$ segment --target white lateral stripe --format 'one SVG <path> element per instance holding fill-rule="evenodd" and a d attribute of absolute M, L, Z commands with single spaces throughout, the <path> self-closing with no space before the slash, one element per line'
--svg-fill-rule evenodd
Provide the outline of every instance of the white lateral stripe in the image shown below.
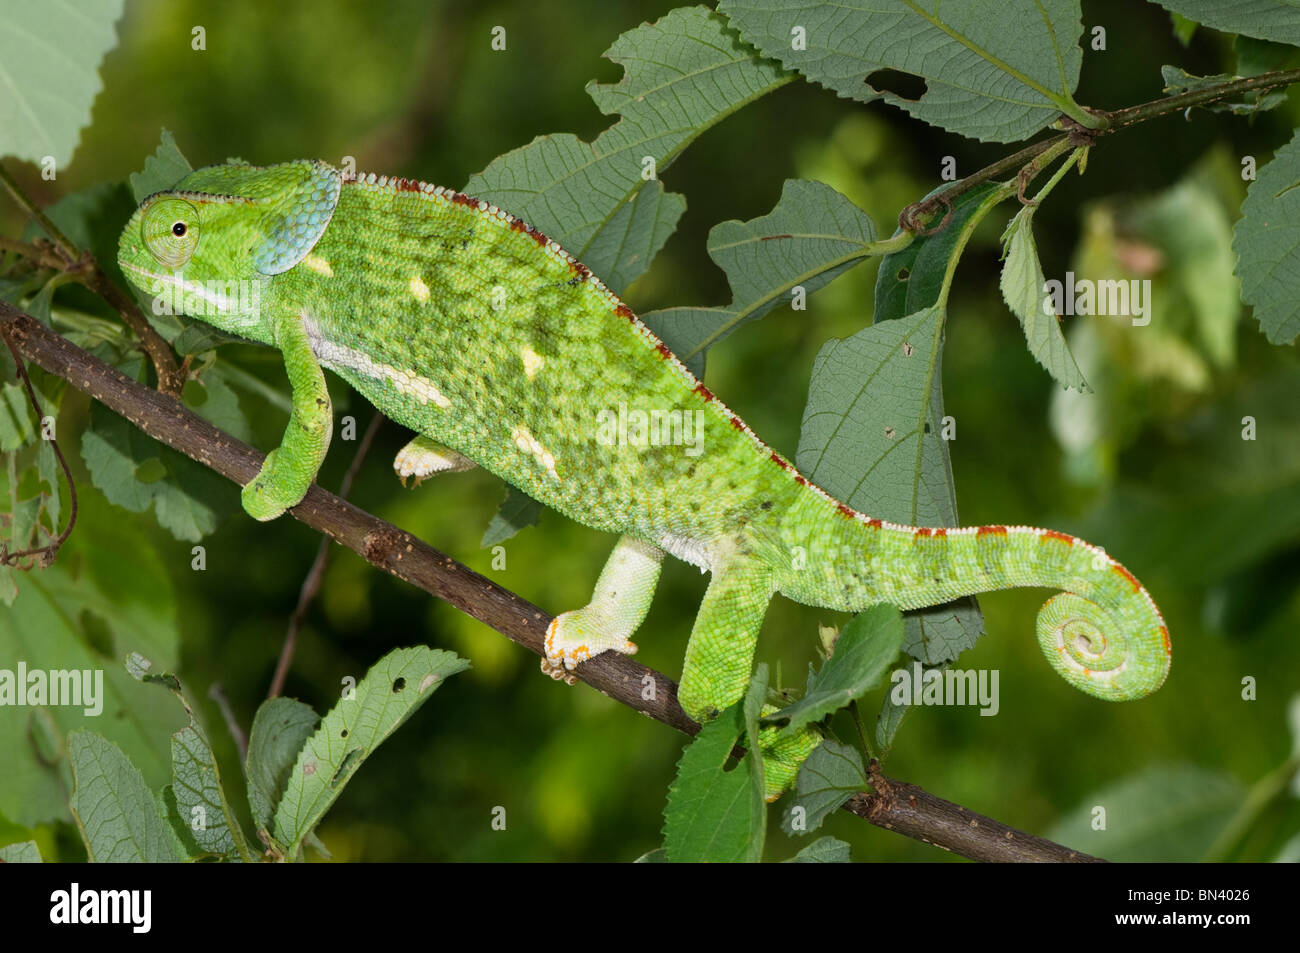
<path fill-rule="evenodd" d="M 335 369 L 347 369 L 372 379 L 390 381 L 398 392 L 412 396 L 423 403 L 432 403 L 441 408 L 446 409 L 452 406 L 452 402 L 430 381 L 418 375 L 372 359 L 369 355 L 361 351 L 325 338 L 316 322 L 304 317 L 303 324 L 313 350 L 322 365 Z"/>

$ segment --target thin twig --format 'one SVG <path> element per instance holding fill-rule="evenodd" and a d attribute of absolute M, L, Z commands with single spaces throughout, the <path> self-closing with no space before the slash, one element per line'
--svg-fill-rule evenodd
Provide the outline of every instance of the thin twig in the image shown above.
<path fill-rule="evenodd" d="M 396 527 L 314 485 L 290 515 L 360 554 L 368 562 L 455 606 L 541 657 L 546 630 L 553 618 L 546 612 Z M 16 346 L 28 360 L 65 379 L 153 437 L 242 486 L 254 479 L 265 459 L 261 453 L 226 434 L 173 399 L 144 387 L 29 317 L 0 300 L 0 327 L 8 325 Z M 1093 860 L 1065 847 L 1027 835 L 907 784 L 880 776 L 875 787 L 915 796 L 885 803 L 882 794 L 858 794 L 845 807 L 869 822 L 977 860 Z M 673 680 L 625 655 L 607 651 L 577 667 L 576 677 L 613 699 L 691 736 L 701 729 L 680 707 Z M 655 684 L 655 692 L 644 692 L 646 684 Z"/>
<path fill-rule="evenodd" d="M 290 618 L 284 642 L 267 698 L 274 698 L 281 694 L 296 647 L 297 637 L 309 606 L 319 592 L 330 552 L 329 537 L 322 537 L 316 555 L 301 588 L 298 602 Z M 358 446 L 351 463 L 340 485 L 338 495 L 340 499 L 346 500 L 360 468 L 370 449 L 384 419 L 381 413 L 375 412 Z"/>
<path fill-rule="evenodd" d="M 37 222 L 50 238 L 58 258 L 62 260 L 61 270 L 71 275 L 106 301 L 135 333 L 154 366 L 160 391 L 179 397 L 185 381 L 185 369 L 178 365 L 171 348 L 149 322 L 134 300 L 111 281 L 91 254 L 78 249 L 22 190 L 1 164 L 0 181 L 20 207 Z M 21 252 L 20 243 L 9 244 L 8 250 Z"/>
<path fill-rule="evenodd" d="M 78 503 L 75 484 L 69 467 L 55 438 L 52 434 L 48 440 L 67 481 L 69 490 L 70 506 L 68 522 L 64 530 L 46 545 L 16 552 L 9 552 L 4 544 L 0 544 L 0 565 L 15 565 L 19 559 L 39 555 L 41 564 L 48 565 L 54 561 L 60 548 L 69 537 L 76 522 Z M 9 325 L 0 325 L 0 333 L 15 362 L 16 372 L 23 382 L 31 405 L 36 417 L 38 431 L 43 417 L 35 391 L 21 355 L 9 335 Z M 60 488 L 55 484 L 51 491 L 57 495 Z M 52 526 L 56 531 L 58 526 Z"/>
<path fill-rule="evenodd" d="M 215 682 L 210 686 L 208 694 L 217 706 L 222 715 L 226 727 L 237 747 L 241 765 L 246 761 L 248 744 L 247 736 L 238 721 L 220 683 Z"/>
<path fill-rule="evenodd" d="M 977 171 L 927 198 L 907 206 L 899 213 L 899 229 L 926 236 L 944 229 L 951 218 L 951 212 L 946 213 L 940 224 L 927 230 L 922 222 L 943 207 L 949 209 L 956 197 L 1015 168 L 1031 179 L 1039 170 L 1030 166 L 1040 155 L 1063 141 L 1078 147 L 1092 145 L 1097 139 L 1138 123 L 1196 106 L 1204 105 L 1245 92 L 1267 90 L 1300 82 L 1300 69 L 1263 74 L 1155 100 L 1116 111 L 1096 113 L 1106 121 L 1100 129 L 1086 126 L 1067 116 L 1061 116 L 1057 126 L 1066 130 L 1065 134 L 1038 141 Z M 1023 184 L 1019 192 L 1023 197 Z"/>

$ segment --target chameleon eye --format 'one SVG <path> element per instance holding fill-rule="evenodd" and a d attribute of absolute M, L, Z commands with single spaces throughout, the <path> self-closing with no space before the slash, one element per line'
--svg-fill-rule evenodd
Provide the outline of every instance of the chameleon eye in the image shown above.
<path fill-rule="evenodd" d="M 180 267 L 190 260 L 196 248 L 199 235 L 198 213 L 194 206 L 182 199 L 169 197 L 160 199 L 146 212 L 141 225 L 143 241 L 150 252 L 161 264 L 172 267 Z"/>

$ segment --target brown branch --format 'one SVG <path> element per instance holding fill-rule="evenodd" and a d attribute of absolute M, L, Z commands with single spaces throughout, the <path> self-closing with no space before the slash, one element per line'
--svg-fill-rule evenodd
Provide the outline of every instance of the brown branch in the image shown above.
<path fill-rule="evenodd" d="M 540 656 L 544 654 L 543 640 L 551 615 L 396 527 L 313 485 L 302 502 L 289 511 L 292 516 L 361 555 L 370 563 L 447 602 Z M 153 437 L 242 486 L 254 479 L 264 459 L 263 454 L 226 434 L 167 395 L 143 387 L 120 372 L 78 348 L 31 317 L 0 301 L 0 326 L 28 360 L 65 379 Z M 874 782 L 879 793 L 854 795 L 845 807 L 871 823 L 978 860 L 1089 860 L 1094 859 L 1020 832 L 934 796 L 913 785 L 886 778 L 877 772 Z M 607 651 L 577 667 L 578 678 L 610 697 L 690 736 L 700 729 L 679 706 L 674 681 L 627 656 Z M 652 679 L 657 691 L 643 694 L 645 679 Z"/>
<path fill-rule="evenodd" d="M 1040 157 L 1048 151 L 1066 144 L 1076 147 L 1092 145 L 1099 137 L 1109 135 L 1129 126 L 1197 106 L 1203 106 L 1245 92 L 1262 92 L 1300 82 L 1300 69 L 1266 73 L 1176 95 L 1113 111 L 1087 110 L 1105 120 L 1101 128 L 1089 128 L 1068 116 L 1061 116 L 1056 128 L 1065 129 L 1065 133 L 1038 141 L 981 169 L 924 199 L 904 207 L 898 218 L 899 229 L 921 235 L 931 235 L 943 230 L 951 218 L 952 202 L 967 191 L 1014 169 L 1019 169 L 1019 195 L 1024 201 L 1024 187 L 1041 169 L 1043 163 Z M 939 225 L 927 229 L 922 223 L 942 207 L 948 210 Z"/>
<path fill-rule="evenodd" d="M 4 168 L 0 164 L 0 180 L 16 203 L 35 220 L 50 238 L 58 265 L 46 264 L 70 275 L 106 301 L 135 333 L 156 370 L 159 391 L 179 397 L 185 381 L 185 369 L 179 366 L 169 345 L 149 322 L 132 297 L 110 280 L 90 252 L 81 250 L 61 232 L 36 204 L 28 197 Z M 6 240 L 6 250 L 23 253 L 22 244 Z M 37 246 L 29 246 L 42 252 L 40 259 L 43 264 L 50 262 L 50 258 Z"/>

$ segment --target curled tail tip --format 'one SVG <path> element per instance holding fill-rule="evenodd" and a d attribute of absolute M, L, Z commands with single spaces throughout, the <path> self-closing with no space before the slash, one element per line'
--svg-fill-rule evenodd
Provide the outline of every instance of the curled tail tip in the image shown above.
<path fill-rule="evenodd" d="M 1164 684 L 1171 666 L 1171 643 L 1167 627 L 1149 595 L 1134 579 L 1135 590 L 1128 597 L 1103 604 L 1073 592 L 1062 592 L 1045 603 L 1037 619 L 1040 646 L 1051 665 L 1071 685 L 1095 697 L 1112 701 L 1137 700 L 1153 693 Z M 1124 577 L 1133 579 L 1125 570 Z"/>

